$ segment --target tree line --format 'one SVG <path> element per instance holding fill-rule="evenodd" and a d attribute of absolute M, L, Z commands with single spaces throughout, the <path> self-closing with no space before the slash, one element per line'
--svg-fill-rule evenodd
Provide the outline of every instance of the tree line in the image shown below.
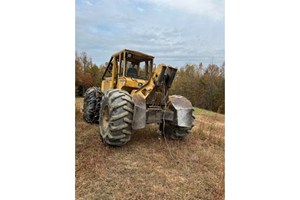
<path fill-rule="evenodd" d="M 214 64 L 210 64 L 206 67 L 203 67 L 202 62 L 198 65 L 192 65 L 188 64 L 185 66 L 178 69 L 176 76 L 170 89 L 170 94 L 176 94 L 184 96 L 190 100 L 194 106 L 205 109 L 221 113 L 225 113 L 225 62 L 220 66 Z M 90 58 L 87 53 L 83 52 L 79 54 L 76 53 L 75 60 L 75 92 L 76 96 L 82 96 L 87 89 L 92 86 L 96 86 L 100 87 L 101 82 L 101 78 L 105 70 L 105 65 L 98 66 L 92 62 L 91 56 Z"/>
<path fill-rule="evenodd" d="M 75 95 L 78 96 L 83 96 L 84 93 L 89 87 L 96 86 L 100 87 L 101 82 L 101 78 L 104 73 L 105 69 L 105 65 L 100 65 L 99 67 L 95 64 L 92 61 L 91 57 L 88 56 L 86 52 L 83 52 L 78 55 L 76 52 L 75 59 Z"/>
<path fill-rule="evenodd" d="M 178 69 L 174 80 L 170 90 L 170 94 L 176 94 L 184 96 L 190 100 L 194 106 L 212 111 L 221 113 L 225 113 L 225 63 L 220 66 L 213 64 L 209 64 L 205 69 L 201 62 L 199 65 L 186 65 L 185 67 Z"/>

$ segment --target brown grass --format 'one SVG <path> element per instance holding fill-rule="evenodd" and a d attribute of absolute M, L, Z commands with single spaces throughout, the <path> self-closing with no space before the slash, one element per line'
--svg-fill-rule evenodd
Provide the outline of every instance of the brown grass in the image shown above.
<path fill-rule="evenodd" d="M 224 199 L 224 116 L 219 115 L 200 115 L 196 116 L 196 122 L 191 134 L 183 141 L 167 140 L 157 133 L 158 125 L 150 125 L 144 129 L 135 131 L 130 142 L 124 146 L 119 148 L 107 147 L 100 142 L 98 125 L 93 125 L 85 123 L 82 119 L 82 98 L 76 98 L 76 199 L 169 199 L 213 199 L 215 200 Z"/>

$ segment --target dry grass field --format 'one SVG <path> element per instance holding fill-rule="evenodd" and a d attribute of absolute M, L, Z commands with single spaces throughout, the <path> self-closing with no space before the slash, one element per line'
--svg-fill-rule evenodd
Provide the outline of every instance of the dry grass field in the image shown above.
<path fill-rule="evenodd" d="M 83 121 L 81 111 L 83 102 L 83 98 L 76 98 L 76 199 L 80 200 L 93 199 L 114 199 L 118 200 L 129 199 L 166 199 L 175 200 L 190 199 L 217 200 L 224 199 L 224 115 L 198 109 L 195 110 L 196 118 L 195 126 L 192 131 L 184 140 L 180 141 L 166 139 L 157 133 L 158 125 L 150 125 L 141 130 L 135 131 L 129 143 L 122 147 L 111 147 L 103 145 L 99 138 L 99 130 L 98 125 L 92 125 Z"/>

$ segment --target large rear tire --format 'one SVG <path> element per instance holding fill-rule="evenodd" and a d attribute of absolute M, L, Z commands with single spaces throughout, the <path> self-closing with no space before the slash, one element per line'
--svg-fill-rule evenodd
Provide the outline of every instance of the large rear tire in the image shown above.
<path fill-rule="evenodd" d="M 131 127 L 133 116 L 133 104 L 132 97 L 126 91 L 118 89 L 114 89 L 107 92 L 104 97 L 100 107 L 100 115 L 99 119 L 100 129 L 100 136 L 103 142 L 106 144 L 114 146 L 122 146 L 128 142 L 131 138 L 132 130 L 132 125 Z"/>
<path fill-rule="evenodd" d="M 91 87 L 85 92 L 84 97 L 83 116 L 84 120 L 89 123 L 98 123 L 99 121 L 99 115 L 100 105 L 103 95 L 103 94 L 99 88 L 97 87 Z"/>

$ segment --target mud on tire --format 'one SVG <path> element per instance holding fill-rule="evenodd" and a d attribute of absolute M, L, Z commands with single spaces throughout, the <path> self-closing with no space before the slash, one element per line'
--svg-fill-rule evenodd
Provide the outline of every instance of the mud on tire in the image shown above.
<path fill-rule="evenodd" d="M 99 119 L 100 129 L 100 136 L 103 142 L 106 144 L 114 146 L 122 146 L 130 140 L 132 132 L 132 127 L 131 127 L 133 116 L 133 104 L 132 97 L 126 91 L 118 89 L 114 89 L 107 92 L 104 97 L 100 107 L 100 115 Z"/>
<path fill-rule="evenodd" d="M 100 105 L 103 95 L 103 94 L 99 88 L 97 87 L 91 87 L 85 92 L 84 96 L 83 115 L 84 120 L 89 123 L 98 123 L 99 121 L 99 115 Z"/>

